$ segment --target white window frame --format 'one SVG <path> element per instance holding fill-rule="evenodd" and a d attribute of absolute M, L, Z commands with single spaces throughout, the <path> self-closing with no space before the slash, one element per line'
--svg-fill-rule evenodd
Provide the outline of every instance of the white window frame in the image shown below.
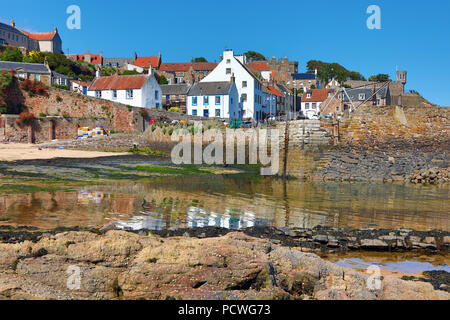
<path fill-rule="evenodd" d="M 134 99 L 134 90 L 132 89 L 126 89 L 126 99 L 130 100 Z"/>

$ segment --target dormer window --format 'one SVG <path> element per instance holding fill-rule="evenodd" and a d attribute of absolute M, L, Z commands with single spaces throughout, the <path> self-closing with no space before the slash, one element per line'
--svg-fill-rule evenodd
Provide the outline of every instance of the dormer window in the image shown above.
<path fill-rule="evenodd" d="M 366 99 L 366 95 L 364 93 L 360 93 L 359 95 L 359 99 L 360 101 L 364 101 Z"/>
<path fill-rule="evenodd" d="M 307 93 L 307 98 L 310 99 L 311 97 L 311 93 Z"/>

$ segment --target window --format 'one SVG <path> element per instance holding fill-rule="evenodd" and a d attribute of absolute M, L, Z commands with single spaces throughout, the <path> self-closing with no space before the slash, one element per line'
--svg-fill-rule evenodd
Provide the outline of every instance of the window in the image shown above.
<path fill-rule="evenodd" d="M 308 99 L 312 98 L 311 97 L 311 93 L 308 93 L 307 96 Z"/>
<path fill-rule="evenodd" d="M 34 77 L 35 75 L 35 80 L 40 81 L 40 74 L 35 74 Z"/>
<path fill-rule="evenodd" d="M 195 106 L 197 105 L 197 97 L 192 97 L 192 105 Z"/>
<path fill-rule="evenodd" d="M 156 108 L 159 109 L 160 108 L 160 104 L 158 103 L 156 103 Z"/>
<path fill-rule="evenodd" d="M 226 61 L 227 64 L 230 64 L 231 62 L 230 58 L 229 60 L 228 58 Z"/>
<path fill-rule="evenodd" d="M 315 110 L 317 106 L 317 103 L 312 103 L 312 109 Z"/>
<path fill-rule="evenodd" d="M 206 108 L 203 112 L 203 116 L 205 117 L 209 117 L 209 110 L 207 109 Z"/>
<path fill-rule="evenodd" d="M 159 98 L 159 91 L 157 90 L 155 90 L 155 100 L 158 100 Z"/>
<path fill-rule="evenodd" d="M 364 101 L 366 99 L 366 95 L 364 93 L 360 93 L 359 95 L 359 99 L 360 101 Z"/>
<path fill-rule="evenodd" d="M 95 93 L 96 98 L 101 98 L 102 96 L 102 92 L 100 90 L 96 90 Z"/>
<path fill-rule="evenodd" d="M 193 116 L 197 116 L 197 111 L 198 110 L 194 109 L 193 108 L 192 113 Z"/>
<path fill-rule="evenodd" d="M 243 81 L 242 83 L 242 87 L 245 88 L 247 87 L 247 81 Z"/>
<path fill-rule="evenodd" d="M 112 99 L 115 100 L 117 99 L 117 90 L 112 90 Z"/>
<path fill-rule="evenodd" d="M 227 68 L 226 70 L 226 74 L 231 74 L 231 68 Z"/>
<path fill-rule="evenodd" d="M 220 96 L 216 96 L 215 99 L 215 103 L 216 105 L 220 105 L 221 101 L 221 97 Z"/>
<path fill-rule="evenodd" d="M 205 96 L 203 100 L 203 104 L 205 105 L 209 105 L 209 97 L 207 96 Z"/>
<path fill-rule="evenodd" d="M 247 101 L 247 93 L 246 95 L 245 93 L 241 95 L 241 101 L 243 102 Z"/>
<path fill-rule="evenodd" d="M 220 117 L 220 109 L 216 109 L 215 112 L 215 117 Z"/>
<path fill-rule="evenodd" d="M 26 74 L 21 72 L 22 73 L 18 73 L 18 77 L 24 79 L 26 78 Z"/>
<path fill-rule="evenodd" d="M 133 99 L 133 95 L 134 95 L 133 89 L 127 89 L 126 92 L 126 98 L 129 99 Z"/>
<path fill-rule="evenodd" d="M 309 103 L 305 103 L 305 109 L 308 110 L 310 105 Z"/>

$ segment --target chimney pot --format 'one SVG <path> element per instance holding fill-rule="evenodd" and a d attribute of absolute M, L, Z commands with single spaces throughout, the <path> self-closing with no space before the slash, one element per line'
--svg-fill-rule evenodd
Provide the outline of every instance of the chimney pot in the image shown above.
<path fill-rule="evenodd" d="M 14 20 L 10 20 L 12 21 L 10 22 L 12 27 L 15 27 L 15 23 Z"/>

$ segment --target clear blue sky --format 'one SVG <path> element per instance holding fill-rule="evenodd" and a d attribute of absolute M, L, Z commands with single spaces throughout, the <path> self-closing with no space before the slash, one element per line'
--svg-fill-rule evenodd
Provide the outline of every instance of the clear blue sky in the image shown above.
<path fill-rule="evenodd" d="M 407 89 L 417 90 L 434 103 L 450 107 L 450 1 L 444 0 L 378 0 L 312 1 L 308 0 L 256 1 L 231 0 L 225 1 L 201 0 L 140 1 L 66 0 L 51 1 L 39 0 L 30 1 L 2 0 L 0 21 L 8 21 L 13 17 L 17 26 L 33 31 L 50 31 L 57 25 L 63 40 L 64 52 L 69 49 L 71 53 L 82 53 L 88 50 L 94 53 L 102 51 L 106 57 L 131 57 L 135 51 L 141 56 L 162 54 L 164 62 L 178 62 L 189 61 L 193 57 L 203 56 L 210 61 L 217 60 L 223 48 L 231 48 L 240 53 L 250 50 L 255 50 L 267 56 L 287 57 L 300 62 L 300 72 L 305 71 L 306 61 L 313 59 L 339 63 L 351 70 L 359 71 L 367 77 L 379 73 L 389 73 L 394 80 L 396 68 L 408 70 L 408 80 Z M 82 30 L 67 30 L 66 25 L 66 8 L 72 4 L 80 6 L 82 13 Z M 366 27 L 367 7 L 373 4 L 380 6 L 382 15 L 382 30 L 370 30 Z"/>

